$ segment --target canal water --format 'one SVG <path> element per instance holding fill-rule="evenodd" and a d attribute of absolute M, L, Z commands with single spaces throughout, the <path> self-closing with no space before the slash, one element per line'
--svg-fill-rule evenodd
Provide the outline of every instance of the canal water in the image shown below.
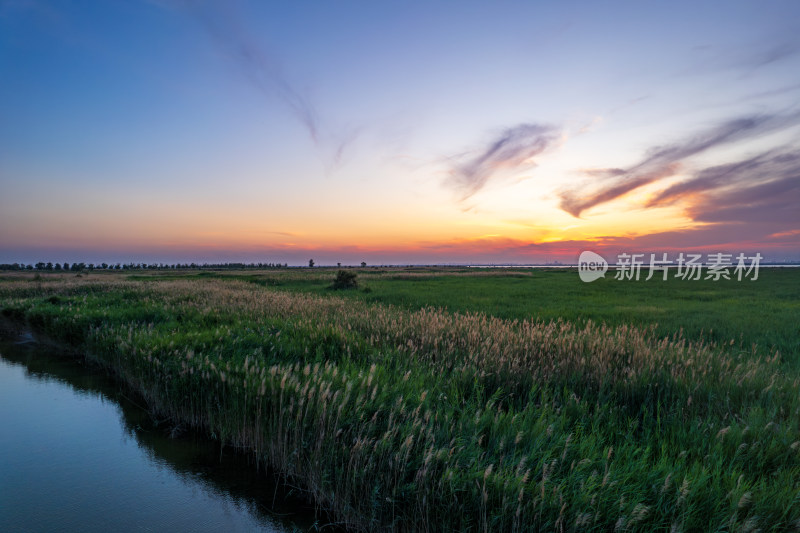
<path fill-rule="evenodd" d="M 0 532 L 26 531 L 249 531 L 283 532 L 324 527 L 325 520 L 315 516 L 314 509 L 245 456 L 220 447 L 216 442 L 153 420 L 149 413 L 126 395 L 110 377 L 78 360 L 54 353 L 54 348 L 35 343 L 29 336 L 13 339 L 0 339 Z"/>

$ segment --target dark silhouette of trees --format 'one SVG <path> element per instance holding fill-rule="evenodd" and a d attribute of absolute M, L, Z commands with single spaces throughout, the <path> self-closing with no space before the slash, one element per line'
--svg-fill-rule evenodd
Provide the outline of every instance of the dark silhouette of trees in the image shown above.
<path fill-rule="evenodd" d="M 228 263 L 205 263 L 201 264 L 193 263 L 174 263 L 170 264 L 162 263 L 135 263 L 137 262 L 111 264 L 107 263 L 86 263 L 82 262 L 68 263 L 38 262 L 34 264 L 13 263 L 9 264 L 0 264 L 0 270 L 8 270 L 67 271 L 76 272 L 100 270 L 174 270 L 178 269 L 219 270 L 276 269 L 290 268 L 288 263 L 267 262 L 249 263 L 236 262 Z M 313 259 L 308 261 L 311 268 L 315 265 Z"/>

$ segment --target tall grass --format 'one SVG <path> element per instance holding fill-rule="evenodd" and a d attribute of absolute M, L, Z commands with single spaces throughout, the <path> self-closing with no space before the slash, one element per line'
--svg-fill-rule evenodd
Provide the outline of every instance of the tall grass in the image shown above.
<path fill-rule="evenodd" d="M 761 268 L 758 281 L 712 280 L 689 281 L 671 278 L 664 282 L 659 275 L 647 281 L 616 281 L 612 275 L 589 284 L 581 282 L 574 269 L 543 270 L 521 269 L 493 269 L 427 270 L 423 269 L 367 270 L 359 272 L 359 280 L 370 292 L 356 291 L 341 295 L 371 303 L 390 304 L 413 310 L 429 306 L 442 307 L 462 313 L 480 312 L 506 319 L 540 318 L 545 321 L 563 319 L 580 325 L 589 320 L 615 325 L 654 326 L 662 337 L 682 330 L 687 339 L 721 343 L 734 340 L 738 347 L 749 351 L 755 343 L 764 354 L 780 350 L 783 358 L 800 366 L 800 269 L 784 268 Z M 325 294 L 333 272 L 318 272 L 313 275 L 290 270 L 279 272 L 236 274 L 239 278 L 287 290 Z"/>
<path fill-rule="evenodd" d="M 128 281 L 108 276 L 46 282 L 0 282 L 0 305 L 5 316 L 25 321 L 51 336 L 84 349 L 142 395 L 161 415 L 201 428 L 229 445 L 244 448 L 296 480 L 346 524 L 358 529 L 510 531 L 597 531 L 800 530 L 800 375 L 773 354 L 712 345 L 629 326 L 493 318 L 480 313 L 454 313 L 432 308 L 411 310 L 341 298 L 282 292 L 234 279 Z"/>

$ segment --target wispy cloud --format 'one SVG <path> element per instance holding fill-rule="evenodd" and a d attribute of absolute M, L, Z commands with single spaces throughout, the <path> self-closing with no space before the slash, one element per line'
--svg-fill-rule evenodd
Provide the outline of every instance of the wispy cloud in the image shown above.
<path fill-rule="evenodd" d="M 700 46 L 694 48 L 695 54 L 694 61 L 679 74 L 690 75 L 703 74 L 715 71 L 722 71 L 739 72 L 739 78 L 744 78 L 753 74 L 760 69 L 788 59 L 800 52 L 800 42 L 795 35 L 786 35 L 775 36 L 767 41 L 744 44 L 734 47 Z"/>
<path fill-rule="evenodd" d="M 586 210 L 619 197 L 633 190 L 648 184 L 676 174 L 686 159 L 711 149 L 796 125 L 800 120 L 800 115 L 794 113 L 783 115 L 762 115 L 733 119 L 687 140 L 669 145 L 653 148 L 639 163 L 624 169 L 603 169 L 590 171 L 588 175 L 592 180 L 588 185 L 590 192 L 586 193 L 586 187 L 574 188 L 561 193 L 561 208 L 577 218 Z"/>
<path fill-rule="evenodd" d="M 186 14 L 198 22 L 214 44 L 252 86 L 266 97 L 281 102 L 303 128 L 317 147 L 324 152 L 325 163 L 329 171 L 342 163 L 346 149 L 356 140 L 358 130 L 335 132 L 325 128 L 315 105 L 306 93 L 288 76 L 279 60 L 251 35 L 239 10 L 239 2 L 234 0 L 222 2 L 211 0 L 150 0 L 156 5 Z"/>
<path fill-rule="evenodd" d="M 729 223 L 771 225 L 776 232 L 783 230 L 800 228 L 800 174 L 793 174 L 753 185 L 728 189 L 709 194 L 689 208 L 688 213 L 694 220 L 701 222 Z"/>
<path fill-rule="evenodd" d="M 760 50 L 757 50 L 743 60 L 742 65 L 746 67 L 751 71 L 793 56 L 800 51 L 800 43 L 796 42 L 782 42 Z"/>
<path fill-rule="evenodd" d="M 710 167 L 699 171 L 694 177 L 671 186 L 659 193 L 648 202 L 647 207 L 651 207 L 672 203 L 681 198 L 709 192 L 719 189 L 765 182 L 774 180 L 793 179 L 800 177 L 800 151 L 788 152 L 777 150 L 770 150 L 744 160 L 732 163 Z"/>
<path fill-rule="evenodd" d="M 514 171 L 533 168 L 536 164 L 534 158 L 552 146 L 559 138 L 559 131 L 552 126 L 536 124 L 520 124 L 503 131 L 486 146 L 463 155 L 452 166 L 447 182 L 451 186 L 458 192 L 462 200 L 466 200 L 486 186 L 489 181 L 496 177 Z"/>
<path fill-rule="evenodd" d="M 319 136 L 319 121 L 315 107 L 285 74 L 279 62 L 266 51 L 264 47 L 254 40 L 246 28 L 238 11 L 238 2 L 219 2 L 211 0 L 154 0 L 154 4 L 185 13 L 199 22 L 212 40 L 222 51 L 226 57 L 233 61 L 238 69 L 255 88 L 271 98 L 278 98 L 305 128 L 312 139 L 317 143 Z"/>

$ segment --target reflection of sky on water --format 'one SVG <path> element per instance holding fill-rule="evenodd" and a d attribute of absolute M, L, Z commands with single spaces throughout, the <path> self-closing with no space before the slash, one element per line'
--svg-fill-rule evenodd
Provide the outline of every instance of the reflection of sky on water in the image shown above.
<path fill-rule="evenodd" d="M 292 521 L 307 528 L 313 523 L 313 511 L 293 501 L 284 502 L 280 488 L 276 497 L 275 485 L 244 458 L 220 451 L 216 444 L 191 435 L 171 440 L 164 424 L 156 428 L 148 414 L 123 396 L 108 378 L 72 360 L 51 356 L 46 349 L 27 344 L 0 343 L 0 476 L 0 530 L 7 531 L 22 527 L 37 530 L 109 531 L 138 530 L 171 531 L 290 531 L 290 522 L 275 517 L 293 512 Z M 278 506 L 273 512 L 268 509 L 274 498 Z"/>

